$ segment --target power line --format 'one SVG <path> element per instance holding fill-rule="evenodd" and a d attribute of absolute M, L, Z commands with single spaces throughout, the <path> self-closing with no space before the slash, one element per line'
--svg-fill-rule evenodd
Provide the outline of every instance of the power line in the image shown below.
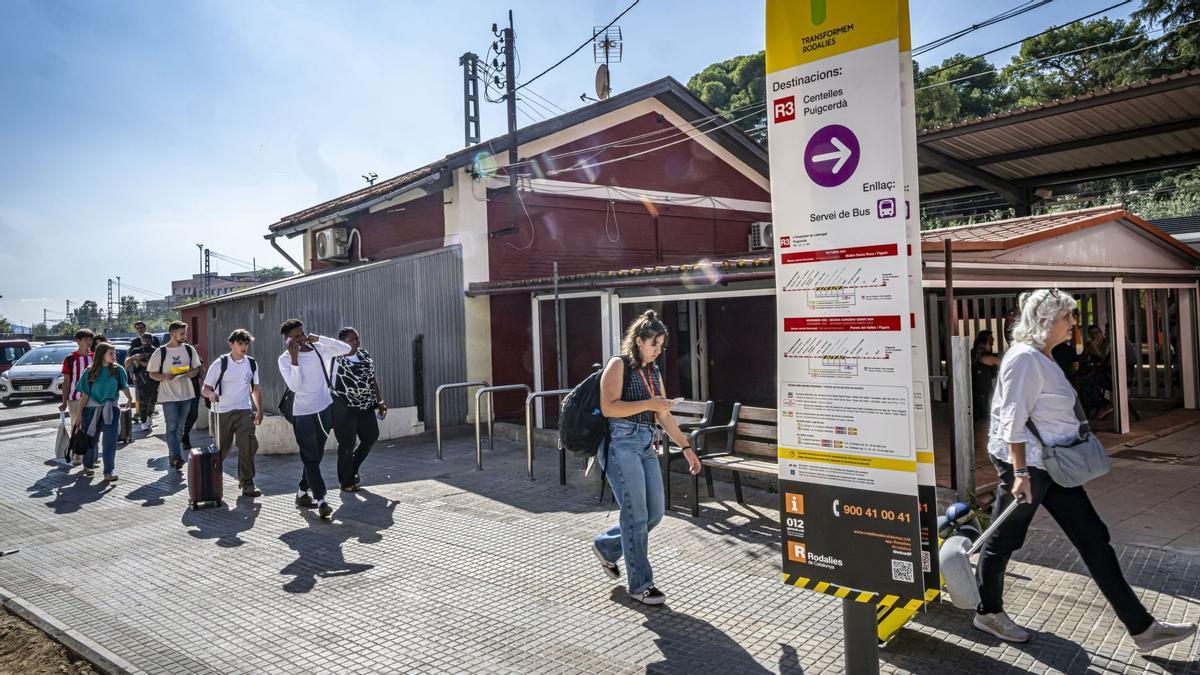
<path fill-rule="evenodd" d="M 941 47 L 975 31 L 994 25 L 1038 8 L 1050 3 L 1053 0 L 1027 0 L 1023 4 L 1001 13 L 978 24 L 973 25 L 914 48 L 912 52 L 913 56 L 917 56 Z"/>
<path fill-rule="evenodd" d="M 1152 29 L 1147 31 L 1076 49 L 1028 61 L 1012 64 L 1015 67 L 1027 66 L 1063 56 L 1067 56 L 1092 49 L 1098 48 L 1141 37 L 1146 37 L 1152 33 L 1159 32 L 1171 32 L 1192 24 L 1200 23 L 1199 19 L 1180 24 L 1170 29 Z M 922 86 L 915 89 L 918 91 L 951 84 L 998 72 L 998 68 L 954 79 Z M 1095 60 L 1099 60 L 1110 57 L 1101 57 Z"/>
<path fill-rule="evenodd" d="M 559 66 L 567 60 L 592 43 L 595 38 L 595 34 L 582 43 L 567 55 L 551 66 L 529 80 L 522 84 L 517 85 L 512 91 L 514 93 L 524 88 Z M 594 32 L 597 34 L 605 31 L 615 23 L 640 2 L 640 0 L 635 0 L 631 4 L 604 27 Z M 1047 2 L 1050 0 L 1042 0 Z"/>
<path fill-rule="evenodd" d="M 527 104 L 536 105 L 538 109 L 546 111 L 549 117 L 552 117 L 567 113 L 568 111 L 554 103 L 531 88 L 524 91 L 531 97 L 517 100 L 524 100 Z M 485 63 L 480 62 L 479 66 L 485 76 L 485 83 L 492 83 L 491 77 L 500 75 L 497 71 Z M 488 99 L 488 102 L 497 103 L 502 101 L 502 97 L 495 100 Z M 558 112 L 552 109 L 557 108 Z"/>
<path fill-rule="evenodd" d="M 1115 4 L 1059 26 L 1053 26 L 1046 30 L 1023 38 L 972 57 L 967 58 L 931 71 L 920 73 L 918 77 L 925 78 L 930 77 L 939 73 L 982 58 L 1021 44 L 1027 40 L 1033 39 L 1092 18 L 1116 8 L 1133 2 L 1133 0 L 1124 0 Z"/>

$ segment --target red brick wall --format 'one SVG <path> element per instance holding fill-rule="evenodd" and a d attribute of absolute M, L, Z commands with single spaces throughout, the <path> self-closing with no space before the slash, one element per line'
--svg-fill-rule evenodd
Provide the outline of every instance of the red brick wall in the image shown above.
<path fill-rule="evenodd" d="M 358 229 L 362 237 L 361 255 L 371 261 L 397 257 L 408 254 L 442 247 L 445 235 L 443 194 L 439 192 L 379 212 L 366 214 L 356 218 L 348 225 Z M 311 263 L 314 270 L 332 267 L 332 263 L 317 260 L 314 244 Z M 357 237 L 351 247 L 351 256 L 358 255 Z"/>

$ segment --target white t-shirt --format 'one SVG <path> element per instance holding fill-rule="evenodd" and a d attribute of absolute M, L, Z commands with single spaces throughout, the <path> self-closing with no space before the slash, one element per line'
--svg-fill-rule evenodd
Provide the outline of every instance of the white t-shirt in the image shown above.
<path fill-rule="evenodd" d="M 293 417 L 318 413 L 332 405 L 332 397 L 329 390 L 329 371 L 334 357 L 347 354 L 352 350 L 349 345 L 335 339 L 317 335 L 319 341 L 311 346 L 315 349 L 298 353 L 299 365 L 292 365 L 290 354 L 285 350 L 278 359 L 278 368 L 288 388 L 295 393 L 293 405 Z"/>
<path fill-rule="evenodd" d="M 1077 437 L 1080 424 L 1075 412 L 1076 393 L 1057 363 L 1031 345 L 1019 343 L 1009 348 L 1002 360 L 992 401 L 988 448 L 989 454 L 1007 463 L 1011 463 L 1009 443 L 1026 443 L 1026 465 L 1045 469 L 1042 459 L 1042 445 L 1026 426 L 1026 421 L 1032 419 L 1042 438 L 1053 445 L 1067 443 Z"/>
<path fill-rule="evenodd" d="M 218 413 L 252 410 L 251 392 L 252 386 L 260 384 L 259 373 L 250 366 L 250 357 L 246 356 L 239 362 L 228 354 L 216 360 L 210 367 L 203 383 L 218 393 L 218 400 L 211 408 Z M 226 364 L 224 376 L 221 376 L 222 363 Z M 218 380 L 221 385 L 218 390 Z"/>
<path fill-rule="evenodd" d="M 164 369 L 162 356 L 163 348 L 156 349 L 151 357 L 147 366 L 148 371 L 152 373 L 185 373 L 191 368 L 199 368 L 202 364 L 200 356 L 190 345 L 182 345 L 177 347 L 166 347 L 166 365 Z M 159 403 L 170 402 L 188 401 L 195 398 L 195 391 L 191 377 L 180 376 L 171 380 L 159 382 L 158 399 Z"/>

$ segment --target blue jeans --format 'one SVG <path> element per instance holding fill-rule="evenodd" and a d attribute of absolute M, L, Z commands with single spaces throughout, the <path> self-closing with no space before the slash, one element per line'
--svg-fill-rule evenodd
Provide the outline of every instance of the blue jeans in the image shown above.
<path fill-rule="evenodd" d="M 165 439 L 168 446 L 170 458 L 186 462 L 187 457 L 182 448 L 182 437 L 192 400 L 185 401 L 161 402 L 165 421 Z"/>
<path fill-rule="evenodd" d="M 653 447 L 653 430 L 651 426 L 614 418 L 610 423 L 611 443 L 605 460 L 603 445 L 598 452 L 598 460 L 606 471 L 606 476 L 620 509 L 619 523 L 594 538 L 594 542 L 604 558 L 613 563 L 624 557 L 630 594 L 638 594 L 654 586 L 652 569 L 648 559 L 648 534 L 662 519 L 665 509 L 665 499 L 660 462 Z"/>
<path fill-rule="evenodd" d="M 97 423 L 96 435 L 92 437 L 92 444 L 82 460 L 86 469 L 94 469 L 98 452 L 102 446 L 103 472 L 106 476 L 114 473 L 115 458 L 120 417 L 120 412 L 114 410 L 111 421 L 105 425 L 103 418 Z M 101 412 L 102 408 L 96 407 L 85 407 L 82 413 L 81 429 L 86 430 L 90 428 L 93 417 Z"/>

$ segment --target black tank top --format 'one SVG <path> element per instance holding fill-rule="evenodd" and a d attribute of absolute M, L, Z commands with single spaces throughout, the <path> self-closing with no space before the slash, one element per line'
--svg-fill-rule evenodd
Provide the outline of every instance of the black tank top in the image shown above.
<path fill-rule="evenodd" d="M 648 400 L 654 396 L 663 396 L 663 389 L 661 375 L 657 366 L 652 364 L 648 368 L 638 369 L 631 367 L 626 359 L 622 359 L 625 366 L 624 370 L 625 374 L 621 400 L 631 402 Z M 654 413 L 647 411 L 623 418 L 630 421 L 643 424 L 653 424 L 655 420 Z M 653 392 L 647 388 L 648 383 Z"/>

